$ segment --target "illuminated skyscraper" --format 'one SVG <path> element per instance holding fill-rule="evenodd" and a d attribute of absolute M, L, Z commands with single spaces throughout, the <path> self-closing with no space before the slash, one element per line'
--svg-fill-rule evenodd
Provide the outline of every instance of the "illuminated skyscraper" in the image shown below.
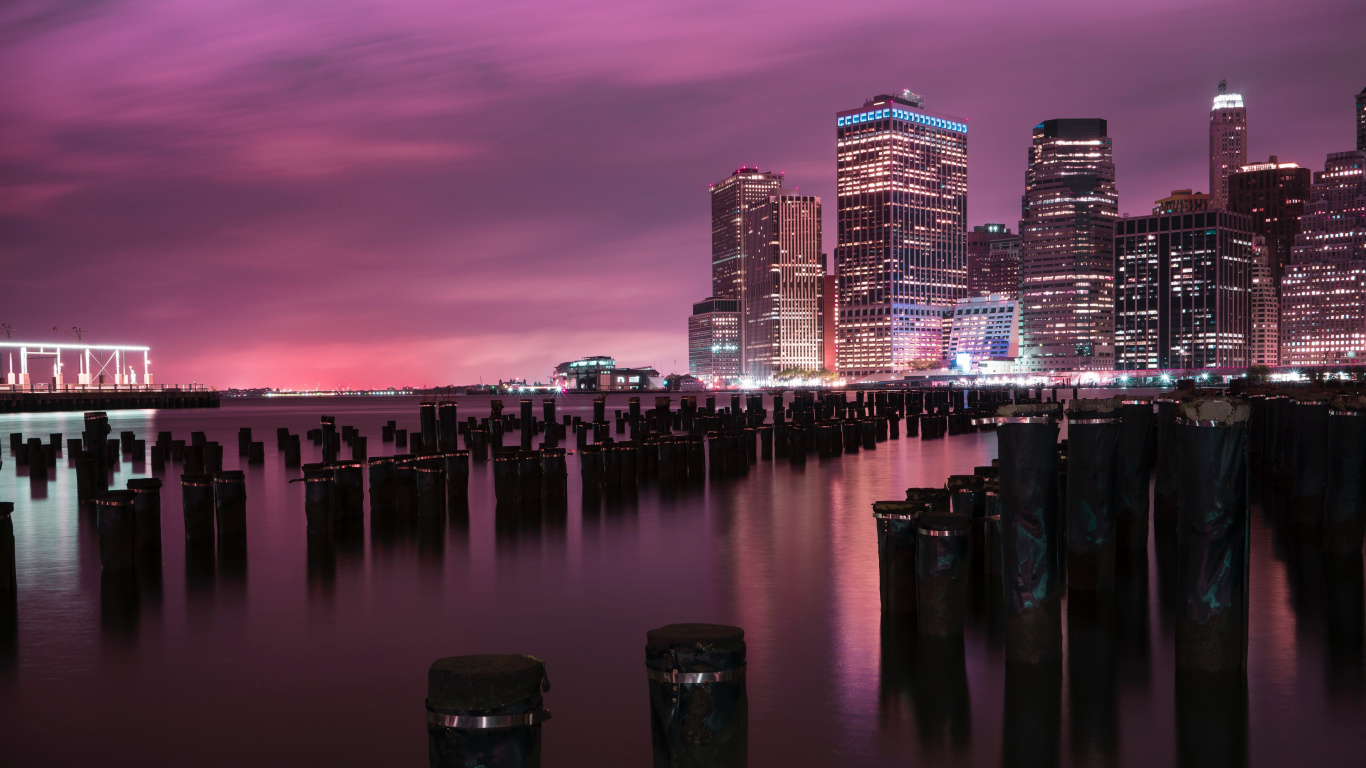
<path fill-rule="evenodd" d="M 1190 213 L 1209 210 L 1209 195 L 1201 192 L 1195 192 L 1189 189 L 1173 190 L 1169 196 L 1156 201 L 1152 210 L 1152 214 Z"/>
<path fill-rule="evenodd" d="M 1252 267 L 1256 256 L 1251 218 L 1224 211 L 1124 218 L 1115 223 L 1115 370 L 1223 368 L 1241 368 L 1249 365 L 1250 353 Z"/>
<path fill-rule="evenodd" d="M 1356 147 L 1358 151 L 1366 152 L 1366 88 L 1364 88 L 1356 97 Z"/>
<path fill-rule="evenodd" d="M 1250 306 L 1251 312 L 1249 347 L 1250 365 L 1279 365 L 1279 298 L 1272 267 L 1273 252 L 1262 235 L 1254 238 L 1254 251 L 1250 282 L 1251 286 Z"/>
<path fill-rule="evenodd" d="M 837 112 L 837 175 L 838 239 L 835 255 L 838 280 L 837 348 L 839 373 L 855 377 L 902 372 L 920 364 L 937 364 L 942 355 L 944 310 L 966 295 L 967 129 L 966 120 L 925 111 L 923 98 L 906 90 L 899 95 L 878 95 L 857 109 Z"/>
<path fill-rule="evenodd" d="M 1114 367 L 1114 273 L 1113 228 L 1118 209 L 1112 148 L 1105 119 L 1059 119 L 1042 122 L 1034 128 L 1022 205 L 1020 279 L 1021 334 L 1019 367 L 1026 372 L 1102 370 Z"/>
<path fill-rule="evenodd" d="M 1228 210 L 1253 217 L 1254 233 L 1265 237 L 1274 281 L 1278 281 L 1291 252 L 1309 194 L 1312 172 L 1293 163 L 1281 163 L 1274 154 L 1267 162 L 1241 166 L 1228 176 Z"/>
<path fill-rule="evenodd" d="M 1019 288 L 1020 237 L 1003 224 L 976 225 L 967 235 L 968 249 L 968 265 L 967 286 L 968 296 L 975 297 L 996 294 L 1011 298 L 1018 296 Z"/>
<path fill-rule="evenodd" d="M 1247 131 L 1246 112 L 1241 95 L 1226 93 L 1226 81 L 1220 80 L 1218 87 L 1218 94 L 1214 99 L 1210 117 L 1209 149 L 1210 169 L 1210 209 L 1222 209 L 1227 207 L 1228 199 L 1227 176 L 1247 163 Z"/>
<path fill-rule="evenodd" d="M 740 300 L 709 297 L 701 302 L 695 303 L 688 323 L 689 345 L 689 373 L 707 383 L 730 383 L 738 380 L 741 374 L 740 339 Z"/>
<path fill-rule="evenodd" d="M 771 172 L 760 172 L 757 167 L 744 166 L 710 187 L 712 217 L 712 297 L 735 299 L 743 302 L 745 291 L 746 261 L 750 256 L 770 248 L 770 238 L 762 226 L 762 213 L 768 204 L 771 195 L 782 187 L 782 175 Z M 743 362 L 744 330 L 742 325 L 740 343 Z"/>
<path fill-rule="evenodd" d="M 1314 173 L 1310 198 L 1281 281 L 1281 362 L 1284 366 L 1358 364 L 1366 357 L 1366 152 L 1358 150 L 1328 154 L 1324 171 Z"/>
<path fill-rule="evenodd" d="M 759 209 L 757 228 L 768 240 L 768 246 L 746 256 L 742 310 L 744 375 L 758 379 L 768 378 L 788 369 L 820 370 L 823 360 L 820 302 L 823 265 L 820 198 L 780 189 L 771 194 L 766 204 Z"/>

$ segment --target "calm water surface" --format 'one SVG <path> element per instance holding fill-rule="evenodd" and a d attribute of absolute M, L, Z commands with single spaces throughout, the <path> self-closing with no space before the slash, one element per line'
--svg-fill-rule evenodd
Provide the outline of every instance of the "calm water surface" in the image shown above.
<path fill-rule="evenodd" d="M 249 425 L 268 448 L 264 466 L 246 466 L 250 532 L 247 559 L 186 556 L 175 464 L 168 464 L 163 505 L 163 567 L 132 591 L 102 582 L 93 513 L 78 511 L 70 457 L 59 458 L 54 480 L 34 485 L 4 449 L 0 500 L 13 500 L 20 587 L 17 626 L 0 636 L 0 746 L 3 765 L 425 765 L 424 674 L 435 657 L 473 653 L 529 653 L 546 660 L 552 687 L 545 699 L 555 718 L 544 726 L 545 765 L 648 765 L 650 752 L 643 646 L 647 629 L 674 622 L 719 622 L 743 626 L 749 646 L 750 763 L 757 766 L 1250 764 L 1362 766 L 1366 762 L 1361 561 L 1329 568 L 1312 552 L 1285 546 L 1254 509 L 1250 650 L 1246 700 L 1203 689 L 1176 695 L 1170 553 L 1155 540 L 1147 562 L 1131 566 L 1112 605 L 1069 608 L 1069 649 L 1060 685 L 1038 687 L 1008 676 L 992 600 L 977 596 L 962 651 L 928 646 L 880 617 L 873 500 L 903 498 L 905 487 L 936 486 L 996 457 L 994 433 L 883 442 L 876 450 L 800 466 L 761 462 L 744 477 L 668 494 L 644 485 L 635 499 L 582 508 L 576 459 L 570 458 L 569 514 L 507 532 L 494 530 L 491 464 L 472 465 L 469 516 L 419 536 L 366 534 L 328 554 L 308 551 L 302 489 L 273 446 L 276 426 L 303 433 L 325 412 L 367 434 L 372 456 L 395 452 L 380 442 L 380 426 L 389 419 L 417 428 L 416 398 L 287 400 L 228 400 L 218 411 L 110 411 L 112 434 L 203 431 L 226 447 L 225 468 L 235 468 L 237 428 Z M 0 434 L 80 436 L 81 413 L 0 416 Z M 460 398 L 461 417 L 488 415 L 487 398 Z M 112 486 L 151 472 L 150 464 L 124 462 Z M 590 402 L 562 401 L 559 413 L 588 415 Z M 304 440 L 304 462 L 321 458 Z"/>

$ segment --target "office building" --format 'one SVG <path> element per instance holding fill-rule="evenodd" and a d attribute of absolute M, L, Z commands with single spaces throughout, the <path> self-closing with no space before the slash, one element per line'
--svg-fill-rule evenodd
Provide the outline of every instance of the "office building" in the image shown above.
<path fill-rule="evenodd" d="M 768 245 L 746 256 L 742 301 L 742 371 L 745 376 L 758 380 L 768 379 L 788 369 L 820 370 L 823 360 L 822 330 L 820 316 L 823 264 L 820 198 L 780 189 L 771 193 L 766 204 L 759 208 L 755 226 L 768 240 Z"/>
<path fill-rule="evenodd" d="M 970 296 L 955 303 L 948 320 L 949 335 L 944 355 L 946 361 L 956 367 L 969 368 L 963 362 L 978 363 L 988 360 L 1010 361 L 1018 356 L 1018 323 L 1017 300 L 999 293 L 985 296 Z"/>
<path fill-rule="evenodd" d="M 1250 365 L 1279 366 L 1279 299 L 1272 266 L 1273 253 L 1264 236 L 1255 236 L 1254 241 L 1254 250 L 1250 284 L 1251 288 L 1250 305 L 1251 310 L 1249 348 Z"/>
<path fill-rule="evenodd" d="M 1152 210 L 1152 214 L 1168 214 L 1201 212 L 1209 209 L 1209 195 L 1201 192 L 1194 192 L 1190 189 L 1172 190 L 1168 197 L 1156 201 Z"/>
<path fill-rule="evenodd" d="M 1356 147 L 1358 151 L 1366 152 L 1366 87 L 1361 92 L 1356 95 Z"/>
<path fill-rule="evenodd" d="M 760 171 L 757 167 L 743 166 L 724 179 L 710 186 L 712 222 L 712 297 L 744 301 L 744 278 L 749 273 L 745 263 L 751 255 L 767 251 L 771 245 L 769 234 L 762 227 L 764 213 L 772 195 L 782 187 L 782 174 Z M 741 352 L 744 344 L 744 330 L 742 326 L 740 341 Z"/>
<path fill-rule="evenodd" d="M 1019 285 L 1020 237 L 1003 224 L 987 224 L 975 226 L 967 235 L 968 259 L 967 292 L 969 296 L 984 296 L 996 294 L 1014 298 L 1018 295 Z"/>
<path fill-rule="evenodd" d="M 1294 163 L 1281 163 L 1273 154 L 1266 163 L 1243 165 L 1228 177 L 1228 210 L 1250 216 L 1253 220 L 1255 233 L 1264 237 L 1269 251 L 1273 280 L 1278 280 L 1290 255 L 1309 194 L 1311 183 L 1311 171 Z"/>
<path fill-rule="evenodd" d="M 943 311 L 966 295 L 967 125 L 964 119 L 926 111 L 924 98 L 905 90 L 898 95 L 880 95 L 851 110 L 836 113 L 837 154 L 837 243 L 835 254 L 838 283 L 837 346 L 839 373 L 856 378 L 899 373 L 919 364 L 936 362 L 942 354 Z"/>
<path fill-rule="evenodd" d="M 1366 354 L 1366 152 L 1358 150 L 1328 154 L 1324 171 L 1314 173 L 1310 198 L 1281 281 L 1281 364 L 1299 366 L 1358 364 Z"/>
<path fill-rule="evenodd" d="M 1022 205 L 1020 275 L 1020 370 L 1027 372 L 1107 370 L 1114 366 L 1114 270 L 1113 231 L 1118 205 L 1112 149 L 1105 119 L 1059 119 L 1042 122 L 1034 128 Z"/>
<path fill-rule="evenodd" d="M 689 374 L 710 383 L 722 384 L 738 381 L 741 374 L 740 339 L 740 299 L 709 297 L 693 305 L 693 312 L 688 321 L 689 349 Z"/>
<path fill-rule="evenodd" d="M 1210 115 L 1209 158 L 1210 209 L 1226 209 L 1228 200 L 1227 179 L 1230 173 L 1247 164 L 1247 131 L 1246 112 L 1241 95 L 1227 93 L 1226 82 L 1221 79 Z"/>
<path fill-rule="evenodd" d="M 1225 211 L 1210 211 L 1202 213 L 1126 217 L 1115 224 L 1115 330 L 1116 370 L 1186 370 L 1204 368 L 1245 368 L 1249 363 L 1252 273 L 1255 255 L 1251 218 Z"/>
<path fill-rule="evenodd" d="M 833 372 L 838 369 L 836 340 L 837 336 L 836 325 L 836 317 L 838 304 L 837 287 L 837 277 L 829 271 L 825 256 L 823 255 L 821 324 L 822 330 L 822 369 Z"/>

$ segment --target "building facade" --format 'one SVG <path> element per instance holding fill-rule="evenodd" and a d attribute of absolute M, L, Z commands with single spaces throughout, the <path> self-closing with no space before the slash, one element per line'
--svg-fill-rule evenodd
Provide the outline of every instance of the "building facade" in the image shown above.
<path fill-rule="evenodd" d="M 741 306 L 743 369 L 744 376 L 766 380 L 788 369 L 820 370 L 823 360 L 822 330 L 820 319 L 823 265 L 820 198 L 780 189 L 773 192 L 758 214 L 757 228 L 769 241 L 767 246 L 746 257 L 746 272 Z"/>
<path fill-rule="evenodd" d="M 1221 79 L 1210 115 L 1209 150 L 1209 169 L 1210 209 L 1222 209 L 1227 207 L 1228 199 L 1227 179 L 1230 174 L 1247 163 L 1247 130 L 1246 111 L 1241 95 L 1227 93 L 1226 82 Z"/>
<path fill-rule="evenodd" d="M 1241 166 L 1228 177 L 1228 210 L 1252 217 L 1255 233 L 1266 239 L 1273 279 L 1278 281 L 1289 258 L 1309 194 L 1311 183 L 1311 171 L 1294 163 L 1281 163 L 1274 154 L 1267 162 Z"/>
<path fill-rule="evenodd" d="M 1191 213 L 1209 210 L 1210 195 L 1199 192 L 1195 192 L 1190 189 L 1172 190 L 1168 197 L 1156 201 L 1152 210 L 1152 214 Z"/>
<path fill-rule="evenodd" d="M 1251 218 L 1225 211 L 1210 211 L 1202 213 L 1126 217 L 1115 224 L 1115 338 L 1116 370 L 1243 368 L 1250 363 L 1252 273 L 1256 255 Z"/>
<path fill-rule="evenodd" d="M 1273 254 L 1264 236 L 1256 236 L 1254 240 L 1254 251 L 1251 275 L 1251 289 L 1250 304 L 1251 312 L 1249 345 L 1250 365 L 1279 366 L 1279 303 L 1278 290 L 1273 275 L 1272 262 Z"/>
<path fill-rule="evenodd" d="M 957 301 L 949 318 L 949 336 L 944 355 L 945 360 L 960 368 L 963 354 L 972 363 L 988 360 L 1011 360 L 1018 356 L 1019 333 L 1017 303 L 1014 298 L 999 293 L 985 296 L 973 296 Z"/>
<path fill-rule="evenodd" d="M 740 334 L 741 319 L 740 299 L 709 297 L 693 305 L 693 312 L 688 321 L 689 351 L 689 373 L 710 384 L 737 381 L 741 375 Z"/>
<path fill-rule="evenodd" d="M 1361 92 L 1356 95 L 1356 147 L 1358 151 L 1366 152 L 1366 87 Z"/>
<path fill-rule="evenodd" d="M 838 306 L 837 277 L 828 271 L 828 266 L 823 266 L 822 277 L 821 310 L 822 344 L 822 369 L 833 372 L 838 368 L 836 343 L 837 335 L 835 320 Z"/>
<path fill-rule="evenodd" d="M 1358 364 L 1366 355 L 1366 150 L 1329 154 L 1323 171 L 1314 173 L 1310 199 L 1281 282 L 1281 364 L 1296 366 Z"/>
<path fill-rule="evenodd" d="M 767 251 L 771 245 L 769 235 L 763 228 L 764 214 L 772 195 L 782 187 L 782 174 L 760 171 L 757 167 L 743 166 L 721 181 L 710 185 L 712 236 L 712 297 L 734 299 L 743 303 L 748 260 L 752 255 Z M 743 353 L 744 331 L 742 326 L 740 345 Z"/>
<path fill-rule="evenodd" d="M 1003 224 L 976 225 L 967 235 L 968 256 L 967 292 L 969 296 L 985 296 L 993 294 L 1016 297 L 1019 291 L 1020 237 Z"/>
<path fill-rule="evenodd" d="M 1022 205 L 1020 273 L 1020 369 L 1026 372 L 1108 370 L 1114 366 L 1114 223 L 1119 213 L 1112 148 L 1105 119 L 1061 119 L 1045 121 L 1034 128 Z"/>
<path fill-rule="evenodd" d="M 838 234 L 835 256 L 838 281 L 837 348 L 839 373 L 854 377 L 896 373 L 910 369 L 920 361 L 936 361 L 942 354 L 943 310 L 966 295 L 967 249 L 967 125 L 964 119 L 925 111 L 923 98 L 906 90 L 899 95 L 880 95 L 851 110 L 836 113 Z"/>

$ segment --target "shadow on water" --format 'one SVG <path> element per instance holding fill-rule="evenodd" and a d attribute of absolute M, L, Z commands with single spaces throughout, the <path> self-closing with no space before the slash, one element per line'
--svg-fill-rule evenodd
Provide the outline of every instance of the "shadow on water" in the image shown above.
<path fill-rule="evenodd" d="M 102 636 L 106 646 L 131 645 L 136 639 L 138 631 L 140 612 L 139 583 L 134 569 L 116 571 L 102 570 L 100 577 L 100 613 Z"/>
<path fill-rule="evenodd" d="M 878 709 L 879 729 L 883 736 L 896 737 L 905 727 L 914 709 L 917 635 L 914 615 L 884 614 L 881 619 L 880 644 L 880 675 L 878 697 Z"/>
<path fill-rule="evenodd" d="M 1178 765 L 1191 768 L 1236 768 L 1247 765 L 1247 720 L 1248 716 L 1246 680 L 1242 673 L 1213 673 L 1176 670 L 1177 747 Z"/>
<path fill-rule="evenodd" d="M 1008 768 L 1046 768 L 1059 765 L 1060 755 L 1059 751 L 1062 696 L 1062 671 L 1060 666 L 1022 664 L 1006 662 L 1005 669 L 1004 713 L 1002 737 L 1002 765 Z"/>
<path fill-rule="evenodd" d="M 1147 691 L 1151 686 L 1151 669 L 1152 665 L 1150 641 L 1149 566 L 1146 552 L 1132 553 L 1121 551 L 1117 554 L 1116 572 L 1115 604 L 1117 675 L 1119 684 L 1128 690 Z"/>
<path fill-rule="evenodd" d="M 963 637 L 918 637 L 915 642 L 914 694 L 917 725 L 921 747 L 928 757 L 964 755 L 969 746 L 971 733 L 971 709 L 964 652 Z"/>
<path fill-rule="evenodd" d="M 185 543 L 185 560 L 186 610 L 187 620 L 194 626 L 208 621 L 213 613 L 216 599 L 216 559 L 215 543 L 213 539 L 187 539 Z"/>
<path fill-rule="evenodd" d="M 1323 571 L 1325 587 L 1326 683 L 1331 701 L 1354 712 L 1360 705 L 1366 692 L 1366 669 L 1363 658 L 1366 648 L 1366 593 L 1363 583 L 1363 556 L 1359 553 L 1351 555 L 1323 554 Z"/>
<path fill-rule="evenodd" d="M 1109 593 L 1074 592 L 1069 593 L 1067 604 L 1067 654 L 1071 749 L 1074 762 L 1086 765 L 1104 765 L 1113 763 L 1118 750 L 1118 710 L 1116 676 L 1117 621 L 1114 595 Z"/>

